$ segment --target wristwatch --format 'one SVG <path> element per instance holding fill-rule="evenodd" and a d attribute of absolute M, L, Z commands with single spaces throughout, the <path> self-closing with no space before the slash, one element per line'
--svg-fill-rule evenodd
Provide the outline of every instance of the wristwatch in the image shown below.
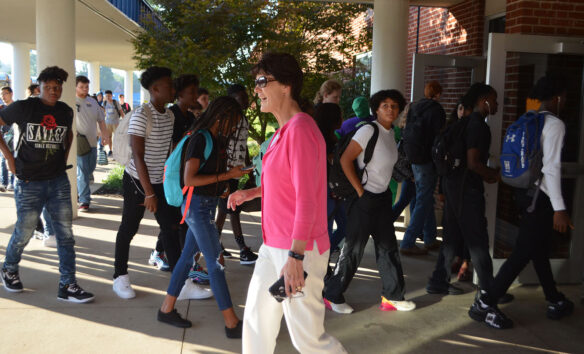
<path fill-rule="evenodd" d="M 298 260 L 303 261 L 304 257 L 304 255 L 296 253 L 289 249 L 288 256 Z"/>

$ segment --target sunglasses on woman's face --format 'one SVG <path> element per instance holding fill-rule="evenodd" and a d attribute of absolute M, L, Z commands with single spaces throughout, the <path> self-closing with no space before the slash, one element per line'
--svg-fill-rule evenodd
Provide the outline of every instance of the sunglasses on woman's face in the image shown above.
<path fill-rule="evenodd" d="M 259 88 L 265 88 L 268 83 L 277 80 L 268 78 L 265 76 L 259 76 L 255 81 L 255 86 Z"/>

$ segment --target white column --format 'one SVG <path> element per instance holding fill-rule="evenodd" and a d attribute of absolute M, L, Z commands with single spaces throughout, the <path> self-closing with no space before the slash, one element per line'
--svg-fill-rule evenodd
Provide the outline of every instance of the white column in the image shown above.
<path fill-rule="evenodd" d="M 141 86 L 140 89 L 140 104 L 146 103 L 150 101 L 150 96 L 149 91 L 145 89 Z"/>
<path fill-rule="evenodd" d="M 371 95 L 382 89 L 396 89 L 405 92 L 405 77 L 407 65 L 407 50 L 408 28 L 409 4 L 407 0 L 374 0 L 373 46 L 372 52 Z"/>
<path fill-rule="evenodd" d="M 48 66 L 59 66 L 69 74 L 68 80 L 64 83 L 61 100 L 74 109 L 75 105 L 75 0 L 36 0 L 36 43 L 38 59 L 38 67 L 39 73 Z M 67 163 L 74 166 L 67 171 L 71 187 L 71 197 L 74 218 L 77 216 L 77 210 L 76 155 L 76 142 L 74 139 Z M 74 118 L 73 123 L 73 137 L 76 131 Z"/>
<path fill-rule="evenodd" d="M 135 109 L 133 102 L 133 70 L 126 70 L 125 72 L 124 87 L 124 94 L 126 102 L 133 108 L 131 109 Z"/>
<path fill-rule="evenodd" d="M 88 63 L 88 73 L 89 77 L 88 78 L 90 81 L 90 94 L 93 94 L 99 92 L 101 87 L 100 82 L 100 63 L 96 61 L 93 61 Z"/>
<path fill-rule="evenodd" d="M 30 79 L 30 51 L 33 45 L 26 43 L 20 43 L 12 43 L 13 49 L 13 65 L 12 63 L 13 84 L 14 100 L 19 100 L 27 98 L 27 89 L 31 82 Z"/>

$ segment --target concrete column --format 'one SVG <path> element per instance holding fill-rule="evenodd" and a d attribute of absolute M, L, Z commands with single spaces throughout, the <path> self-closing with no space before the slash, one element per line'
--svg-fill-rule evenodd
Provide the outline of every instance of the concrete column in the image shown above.
<path fill-rule="evenodd" d="M 134 109 L 135 108 L 133 102 L 133 70 L 126 70 L 125 72 L 124 87 L 124 94 L 126 102 Z"/>
<path fill-rule="evenodd" d="M 150 95 L 148 91 L 141 86 L 140 89 L 140 102 L 141 104 L 146 103 L 150 101 Z"/>
<path fill-rule="evenodd" d="M 396 89 L 405 92 L 405 81 L 407 66 L 407 50 L 408 28 L 409 4 L 407 0 L 374 0 L 373 42 L 372 57 L 371 88 L 371 95 L 382 89 Z"/>
<path fill-rule="evenodd" d="M 13 57 L 12 72 L 14 100 L 19 100 L 27 98 L 27 89 L 31 82 L 30 79 L 30 51 L 33 45 L 26 43 L 12 43 L 13 49 Z"/>
<path fill-rule="evenodd" d="M 75 0 L 36 0 L 36 43 L 38 59 L 38 67 L 39 73 L 48 66 L 58 66 L 67 71 L 69 75 L 68 79 L 64 84 L 61 100 L 70 106 L 76 113 L 75 104 L 75 10 Z M 74 140 L 71 147 L 67 163 L 74 166 L 67 171 L 71 187 L 71 196 L 73 215 L 77 217 L 77 191 L 76 174 L 77 170 L 76 157 L 76 141 Z M 73 136 L 76 136 L 75 118 L 73 124 Z"/>
<path fill-rule="evenodd" d="M 90 87 L 89 91 L 91 95 L 92 94 L 99 92 L 101 87 L 100 82 L 100 63 L 96 61 L 93 61 L 88 63 L 88 72 L 90 83 Z"/>

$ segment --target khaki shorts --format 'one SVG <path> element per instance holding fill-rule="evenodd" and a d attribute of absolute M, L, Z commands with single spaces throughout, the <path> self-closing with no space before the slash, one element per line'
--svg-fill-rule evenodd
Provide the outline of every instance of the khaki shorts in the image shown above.
<path fill-rule="evenodd" d="M 114 136 L 113 135 L 115 131 L 118 126 L 118 124 L 106 124 L 106 127 L 110 134 L 110 136 Z"/>

